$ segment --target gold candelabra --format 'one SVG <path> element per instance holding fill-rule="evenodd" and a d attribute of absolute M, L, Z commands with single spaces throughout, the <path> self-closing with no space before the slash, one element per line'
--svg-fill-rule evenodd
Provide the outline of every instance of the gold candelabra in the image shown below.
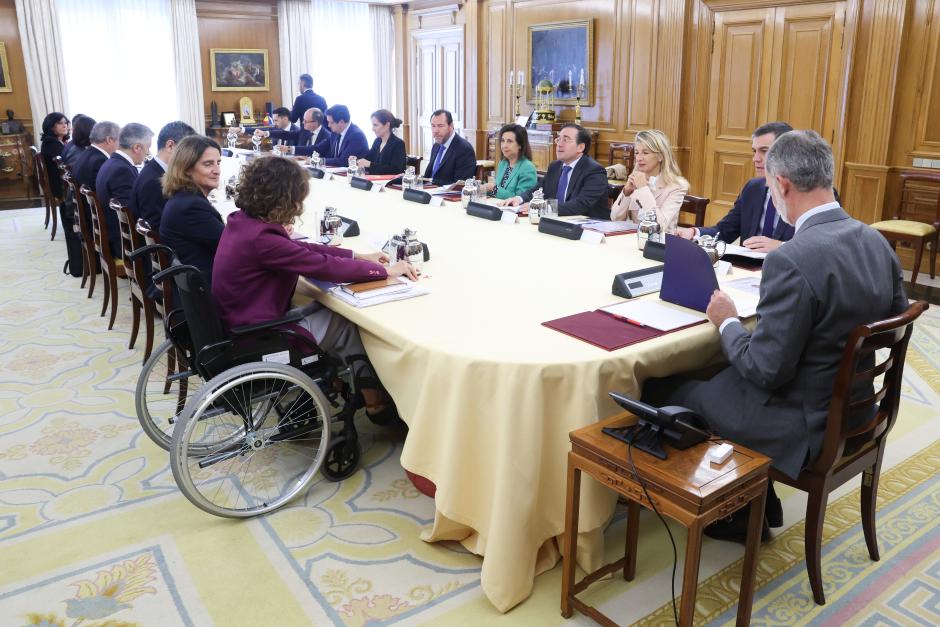
<path fill-rule="evenodd" d="M 524 85 L 520 84 L 515 85 L 511 85 L 512 92 L 515 98 L 515 111 L 514 115 L 516 119 L 521 115 L 520 110 L 520 98 L 522 94 Z"/>

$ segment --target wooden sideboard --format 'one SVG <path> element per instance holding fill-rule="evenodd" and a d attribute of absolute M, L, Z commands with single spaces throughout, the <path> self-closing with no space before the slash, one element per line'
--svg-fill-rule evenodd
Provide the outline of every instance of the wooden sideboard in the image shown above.
<path fill-rule="evenodd" d="M 26 132 L 17 134 L 0 134 L 0 201 L 8 200 L 31 199 L 34 195 L 33 166 L 30 150 L 31 138 Z"/>
<path fill-rule="evenodd" d="M 528 137 L 532 152 L 533 162 L 540 173 L 547 170 L 549 164 L 557 158 L 555 150 L 555 142 L 562 125 L 557 123 L 552 130 L 543 130 L 527 129 Z M 500 129 L 493 129 L 487 132 L 487 145 L 486 160 L 498 160 L 501 156 L 498 149 L 498 140 L 497 135 Z M 587 153 L 591 158 L 596 159 L 598 131 L 591 131 L 591 146 Z"/>

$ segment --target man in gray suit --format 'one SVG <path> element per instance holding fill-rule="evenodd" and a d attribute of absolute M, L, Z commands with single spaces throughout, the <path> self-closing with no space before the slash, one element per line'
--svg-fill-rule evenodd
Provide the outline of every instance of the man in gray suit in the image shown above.
<path fill-rule="evenodd" d="M 847 337 L 854 328 L 907 310 L 900 263 L 884 237 L 867 225 L 849 217 L 833 198 L 833 158 L 830 146 L 814 131 L 793 131 L 780 136 L 767 154 L 766 180 L 781 219 L 796 228 L 794 238 L 768 254 L 763 265 L 757 325 L 750 334 L 739 321 L 734 304 L 725 293 L 715 290 L 706 312 L 709 319 L 719 330 L 722 348 L 731 365 L 707 381 L 673 378 L 649 381 L 645 398 L 655 403 L 685 406 L 701 414 L 715 433 L 772 457 L 772 466 L 793 478 L 820 454 L 830 398 Z M 783 524 L 781 511 L 770 522 Z"/>

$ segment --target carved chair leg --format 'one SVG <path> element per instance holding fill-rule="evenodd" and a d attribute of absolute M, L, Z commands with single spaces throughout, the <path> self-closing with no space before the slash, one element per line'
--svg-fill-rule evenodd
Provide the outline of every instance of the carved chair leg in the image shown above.
<path fill-rule="evenodd" d="M 133 349 L 137 338 L 140 324 L 140 313 L 141 305 L 133 294 L 131 295 L 132 315 L 132 326 L 128 348 L 129 349 Z"/>
<path fill-rule="evenodd" d="M 55 211 L 56 207 L 54 205 L 51 211 L 52 226 L 50 240 L 54 240 L 56 234 L 58 218 L 57 217 L 57 212 Z"/>
<path fill-rule="evenodd" d="M 861 496 L 861 519 L 864 535 L 870 558 L 874 561 L 880 561 L 880 555 L 877 541 L 876 526 L 877 493 L 882 460 L 883 448 L 874 465 L 862 473 Z"/>
<path fill-rule="evenodd" d="M 94 290 L 96 284 L 97 274 L 96 260 L 95 255 L 92 254 L 92 251 L 86 249 L 86 258 L 88 262 L 89 277 L 90 281 L 87 298 L 92 298 Z"/>
<path fill-rule="evenodd" d="M 118 291 L 116 271 L 114 271 L 109 273 L 108 277 L 110 285 L 110 289 L 112 293 L 110 321 L 109 320 L 108 330 L 112 330 L 116 318 L 117 308 L 117 300 Z"/>
<path fill-rule="evenodd" d="M 152 351 L 154 336 L 154 308 L 153 301 L 146 299 L 143 304 L 145 320 L 146 343 L 143 359 L 145 362 L 149 357 Z"/>
<path fill-rule="evenodd" d="M 819 605 L 825 605 L 825 596 L 823 588 L 821 568 L 821 548 L 826 507 L 828 498 L 828 491 L 825 485 L 815 487 L 808 493 L 807 512 L 805 522 L 805 555 L 808 574 L 815 602 Z"/>
<path fill-rule="evenodd" d="M 109 278 L 105 272 L 103 279 L 104 298 L 100 315 L 102 318 L 105 314 L 109 301 L 110 295 L 111 295 Z"/>
<path fill-rule="evenodd" d="M 922 238 L 914 245 L 915 249 L 915 255 L 912 270 L 911 285 L 914 286 L 916 282 L 919 271 L 923 253 L 924 241 Z"/>

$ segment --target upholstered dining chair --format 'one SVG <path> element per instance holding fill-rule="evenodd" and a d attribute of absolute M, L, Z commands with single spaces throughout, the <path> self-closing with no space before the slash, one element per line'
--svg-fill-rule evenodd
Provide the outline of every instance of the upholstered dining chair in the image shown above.
<path fill-rule="evenodd" d="M 117 278 L 126 278 L 122 260 L 115 260 L 112 255 L 109 244 L 108 234 L 108 227 L 103 209 L 98 201 L 97 194 L 86 185 L 82 185 L 79 192 L 84 198 L 90 210 L 92 238 L 94 248 L 100 263 L 103 276 L 104 296 L 101 314 L 103 317 L 110 301 L 111 311 L 108 329 L 112 329 L 116 318 L 117 308 Z"/>
<path fill-rule="evenodd" d="M 919 220 L 903 211 L 909 203 L 906 194 L 917 194 L 916 190 L 910 188 L 910 183 L 933 183 L 940 184 L 940 174 L 921 172 L 904 172 L 900 174 L 901 183 L 900 198 L 893 219 L 876 222 L 870 225 L 885 236 L 894 249 L 898 241 L 910 245 L 914 251 L 914 260 L 911 279 L 912 287 L 916 282 L 924 250 L 928 245 L 930 249 L 929 265 L 931 278 L 935 277 L 938 248 L 938 236 L 940 236 L 940 194 L 937 195 L 932 217 L 922 213 Z"/>
<path fill-rule="evenodd" d="M 830 492 L 861 474 L 861 515 L 863 531 L 870 558 L 874 561 L 880 560 L 875 527 L 876 503 L 881 466 L 887 437 L 897 418 L 907 346 L 913 330 L 913 323 L 929 307 L 925 301 L 917 301 L 901 314 L 888 319 L 857 327 L 848 338 L 837 375 L 830 404 L 822 451 L 817 460 L 794 480 L 771 468 L 770 478 L 808 493 L 805 523 L 805 551 L 808 575 L 815 602 L 820 605 L 825 605 L 821 566 L 821 546 L 827 502 Z M 853 395 L 853 390 L 863 386 L 874 385 L 875 393 L 859 398 Z M 865 416 L 873 408 L 878 409 L 872 417 Z M 878 355 L 875 351 L 886 348 L 886 354 Z"/>
<path fill-rule="evenodd" d="M 609 145 L 608 162 L 609 165 L 613 165 L 616 163 L 620 163 L 624 165 L 628 174 L 633 171 L 635 163 L 635 144 L 628 142 L 614 142 Z"/>

